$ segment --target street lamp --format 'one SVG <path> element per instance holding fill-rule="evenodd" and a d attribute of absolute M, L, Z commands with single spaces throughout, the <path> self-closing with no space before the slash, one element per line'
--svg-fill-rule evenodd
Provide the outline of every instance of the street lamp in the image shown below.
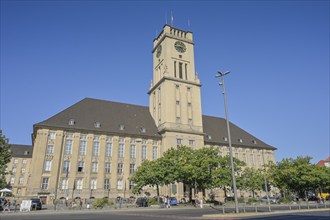
<path fill-rule="evenodd" d="M 235 208 L 236 213 L 239 213 L 238 202 L 236 184 L 235 172 L 234 169 L 233 156 L 231 143 L 231 139 L 229 123 L 228 116 L 228 110 L 226 98 L 226 92 L 225 85 L 224 76 L 230 73 L 231 72 L 227 71 L 224 73 L 223 73 L 220 71 L 217 72 L 219 73 L 215 76 L 218 77 L 216 78 L 221 77 L 221 81 L 219 84 L 223 89 L 222 94 L 223 92 L 225 109 L 226 119 L 227 129 L 229 146 L 230 154 L 231 173 L 232 175 L 232 183 L 234 192 Z"/>

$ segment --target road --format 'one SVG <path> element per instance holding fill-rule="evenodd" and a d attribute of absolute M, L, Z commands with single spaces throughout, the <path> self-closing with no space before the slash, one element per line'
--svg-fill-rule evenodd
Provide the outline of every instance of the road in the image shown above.
<path fill-rule="evenodd" d="M 98 220 L 128 220 L 132 219 L 137 220 L 153 220 L 178 219 L 180 220 L 185 219 L 189 220 L 206 219 L 264 219 L 269 220 L 278 219 L 282 220 L 286 219 L 291 220 L 297 219 L 308 220 L 328 220 L 330 217 L 330 209 L 285 211 L 278 211 L 270 213 L 266 212 L 262 213 L 252 213 L 230 214 L 221 214 L 218 210 L 207 208 L 202 209 L 190 208 L 177 208 L 175 207 L 170 209 L 145 209 L 141 208 L 135 209 L 111 210 L 89 210 L 56 212 L 49 210 L 37 211 L 26 213 L 0 213 L 0 220 L 77 220 L 85 220 L 89 219 Z"/>

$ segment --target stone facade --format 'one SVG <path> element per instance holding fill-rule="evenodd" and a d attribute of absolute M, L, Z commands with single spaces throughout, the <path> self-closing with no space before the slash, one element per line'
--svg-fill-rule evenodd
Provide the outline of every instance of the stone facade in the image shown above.
<path fill-rule="evenodd" d="M 45 201 L 50 202 L 54 199 L 65 198 L 72 199 L 78 197 L 83 199 L 108 197 L 110 198 L 134 196 L 131 190 L 134 184 L 128 180 L 139 165 L 145 160 L 154 160 L 160 157 L 167 149 L 180 145 L 184 145 L 196 148 L 207 146 L 217 147 L 223 156 L 229 154 L 225 119 L 202 115 L 200 88 L 201 84 L 195 69 L 193 36 L 191 32 L 181 30 L 165 25 L 159 36 L 154 40 L 153 59 L 153 79 L 148 92 L 150 102 L 149 107 L 140 106 L 86 98 L 52 117 L 44 121 L 34 125 L 33 140 L 33 147 L 34 151 L 29 172 L 30 178 L 26 183 L 26 196 L 35 196 L 42 197 Z M 263 164 L 274 161 L 274 152 L 275 148 L 263 142 L 235 125 L 230 124 L 233 149 L 233 156 L 245 162 L 250 167 L 261 168 Z M 168 185 L 161 189 L 161 194 L 175 196 L 181 199 L 184 195 L 182 183 Z M 145 187 L 143 191 L 155 195 L 154 187 Z"/>

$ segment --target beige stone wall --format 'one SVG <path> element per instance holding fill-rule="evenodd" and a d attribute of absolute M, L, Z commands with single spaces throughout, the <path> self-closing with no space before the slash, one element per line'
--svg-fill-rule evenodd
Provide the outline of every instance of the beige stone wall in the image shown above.
<path fill-rule="evenodd" d="M 129 177 L 132 175 L 130 165 L 134 163 L 135 169 L 143 162 L 142 153 L 142 149 L 145 145 L 146 159 L 152 160 L 160 157 L 161 151 L 161 140 L 156 140 L 130 137 L 126 136 L 116 136 L 88 133 L 73 133 L 57 130 L 39 129 L 34 143 L 35 151 L 33 158 L 31 173 L 32 178 L 29 185 L 29 196 L 47 196 L 48 201 L 54 198 L 68 197 L 69 199 L 74 198 L 79 196 L 84 199 L 92 196 L 96 198 L 101 198 L 107 196 L 114 197 L 131 195 Z M 86 148 L 85 155 L 80 155 L 80 145 L 81 141 L 86 141 Z M 71 153 L 66 153 L 66 145 L 68 141 L 73 143 Z M 112 147 L 111 156 L 106 156 L 106 147 L 109 143 Z M 109 179 L 110 183 L 110 191 L 104 188 L 104 183 L 105 179 Z M 70 161 L 68 176 L 64 167 L 64 161 Z M 93 155 L 93 147 L 96 142 L 99 147 L 97 155 Z M 45 167 L 46 160 L 51 160 L 51 168 L 48 172 Z M 48 185 L 42 189 L 42 182 L 44 178 L 49 178 Z M 84 162 L 83 170 L 79 172 L 78 167 L 79 160 Z M 110 173 L 106 172 L 105 167 L 106 163 L 111 163 Z M 47 152 L 47 146 L 52 145 L 54 149 L 52 153 Z M 123 164 L 122 173 L 118 173 L 118 163 Z M 119 145 L 123 146 L 123 154 L 119 155 Z M 55 133 L 55 139 L 50 139 L 50 133 Z M 91 180 L 96 180 L 96 184 L 95 189 L 92 185 Z M 122 180 L 122 187 L 118 187 L 118 180 Z M 82 182 L 82 186 L 79 190 L 78 180 Z M 73 193 L 74 182 L 76 181 L 76 188 Z M 93 170 L 93 163 L 97 165 L 95 170 Z M 61 184 L 67 180 L 67 184 Z"/>
<path fill-rule="evenodd" d="M 10 174 L 6 175 L 6 182 L 9 183 L 12 188 L 13 194 L 17 199 L 24 198 L 26 197 L 27 185 L 29 184 L 30 176 L 31 162 L 31 158 L 21 157 L 12 157 L 11 161 L 7 164 L 7 171 L 11 172 L 13 174 Z"/>

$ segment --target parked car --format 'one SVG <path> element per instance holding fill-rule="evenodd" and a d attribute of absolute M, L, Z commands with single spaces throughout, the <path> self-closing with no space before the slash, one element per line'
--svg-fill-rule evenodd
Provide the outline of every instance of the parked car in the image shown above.
<path fill-rule="evenodd" d="M 32 198 L 31 201 L 32 201 L 31 204 L 31 209 L 34 210 L 32 209 L 37 210 L 41 210 L 42 208 L 42 204 L 41 199 L 37 198 Z"/>
<path fill-rule="evenodd" d="M 176 197 L 169 197 L 170 201 L 170 205 L 173 205 L 171 206 L 176 205 L 177 205 L 177 201 Z"/>
<path fill-rule="evenodd" d="M 269 198 L 269 202 L 274 204 L 278 203 L 278 199 L 275 197 L 268 197 L 268 198 L 267 200 L 267 196 L 265 196 L 261 198 L 262 203 L 263 202 L 266 202 L 267 204 Z"/>
<path fill-rule="evenodd" d="M 148 202 L 146 198 L 142 197 L 139 197 L 138 199 L 137 197 L 136 204 L 138 207 L 147 207 L 148 206 Z"/>
<path fill-rule="evenodd" d="M 320 202 L 320 198 L 316 196 L 312 196 L 308 198 L 308 201 L 313 201 L 319 203 Z"/>
<path fill-rule="evenodd" d="M 229 196 L 225 197 L 225 198 L 224 202 L 227 203 L 225 202 L 235 201 L 235 198 L 230 196 Z"/>

